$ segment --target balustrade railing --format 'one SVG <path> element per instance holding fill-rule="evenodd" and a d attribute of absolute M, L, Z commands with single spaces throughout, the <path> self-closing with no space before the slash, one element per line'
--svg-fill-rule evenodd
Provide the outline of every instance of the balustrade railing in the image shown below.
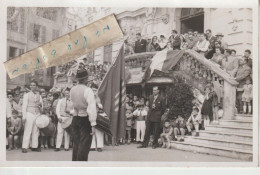
<path fill-rule="evenodd" d="M 178 74 L 192 80 L 194 86 L 202 91 L 203 91 L 206 84 L 210 83 L 214 85 L 214 88 L 223 103 L 224 116 L 222 117 L 225 119 L 233 119 L 235 115 L 236 95 L 236 89 L 238 82 L 222 69 L 221 69 L 219 65 L 207 59 L 202 55 L 193 50 L 186 50 L 184 54 L 179 63 L 179 70 L 174 71 L 174 74 Z M 125 65 L 130 68 L 141 67 L 145 70 L 150 63 L 152 58 L 157 52 L 145 52 L 143 53 L 133 54 L 125 57 Z"/>

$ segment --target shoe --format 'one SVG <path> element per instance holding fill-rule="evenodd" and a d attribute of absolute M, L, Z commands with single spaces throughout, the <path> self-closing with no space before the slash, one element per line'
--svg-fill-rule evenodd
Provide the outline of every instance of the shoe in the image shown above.
<path fill-rule="evenodd" d="M 181 137 L 180 142 L 184 142 L 184 139 L 182 138 Z"/>
<path fill-rule="evenodd" d="M 158 146 L 154 145 L 153 144 L 152 149 L 156 149 L 157 147 Z"/>
<path fill-rule="evenodd" d="M 163 145 L 162 144 L 161 148 L 166 148 L 166 144 L 164 142 Z"/>
<path fill-rule="evenodd" d="M 41 145 L 42 150 L 44 147 L 44 145 Z"/>
<path fill-rule="evenodd" d="M 187 135 L 190 136 L 193 134 L 190 132 L 188 132 Z"/>
<path fill-rule="evenodd" d="M 60 151 L 60 150 L 61 149 L 57 148 L 53 151 L 57 152 Z"/>
<path fill-rule="evenodd" d="M 65 149 L 65 151 L 69 151 L 69 149 Z"/>
<path fill-rule="evenodd" d="M 138 148 L 147 148 L 147 146 L 141 145 L 141 146 L 136 147 Z"/>
<path fill-rule="evenodd" d="M 167 149 L 171 149 L 171 145 L 169 144 L 167 147 Z"/>
<path fill-rule="evenodd" d="M 98 152 L 102 152 L 102 149 L 100 148 L 97 149 Z"/>
<path fill-rule="evenodd" d="M 173 141 L 177 141 L 177 139 L 175 138 L 173 138 Z"/>
<path fill-rule="evenodd" d="M 48 145 L 43 146 L 46 148 L 44 149 L 48 149 Z"/>
<path fill-rule="evenodd" d="M 27 153 L 28 152 L 27 149 L 22 148 L 22 153 Z"/>
<path fill-rule="evenodd" d="M 37 152 L 41 152 L 41 149 L 39 148 L 31 148 L 32 151 Z"/>
<path fill-rule="evenodd" d="M 196 132 L 196 133 L 195 137 L 199 137 L 199 132 Z"/>
<path fill-rule="evenodd" d="M 10 151 L 14 148 L 9 147 L 8 150 L 9 151 Z"/>

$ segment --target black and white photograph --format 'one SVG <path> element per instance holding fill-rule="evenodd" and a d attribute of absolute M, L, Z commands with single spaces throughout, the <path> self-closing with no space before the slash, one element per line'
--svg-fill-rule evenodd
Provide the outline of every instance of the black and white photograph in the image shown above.
<path fill-rule="evenodd" d="M 213 163 L 215 167 L 219 163 L 236 163 L 246 166 L 255 166 L 258 161 L 258 119 L 257 92 L 258 84 L 257 67 L 256 46 L 253 40 L 254 30 L 253 8 L 191 7 L 125 7 L 77 7 L 7 6 L 6 11 L 6 57 L 2 62 L 7 62 L 37 48 L 44 53 L 44 45 L 67 36 L 72 32 L 113 14 L 124 36 L 86 53 L 72 55 L 73 60 L 22 74 L 13 78 L 6 73 L 6 86 L 4 100 L 6 113 L 2 113 L 1 122 L 6 134 L 1 139 L 6 161 L 8 166 L 16 166 L 11 162 L 66 162 L 83 161 L 92 163 L 105 162 L 144 162 L 201 163 Z M 110 32 L 114 28 L 107 25 L 97 36 Z M 68 47 L 69 51 L 78 45 L 78 41 Z M 37 58 L 38 62 L 45 58 Z"/>

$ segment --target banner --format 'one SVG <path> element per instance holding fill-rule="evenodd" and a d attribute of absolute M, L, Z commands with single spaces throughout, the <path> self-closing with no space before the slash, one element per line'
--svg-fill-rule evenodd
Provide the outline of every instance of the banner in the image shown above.
<path fill-rule="evenodd" d="M 64 64 L 78 58 L 79 57 L 100 47 L 108 44 L 124 36 L 118 24 L 114 15 L 112 14 L 92 23 L 56 39 L 28 52 L 24 54 L 7 61 L 4 64 L 6 70 L 8 74 L 11 79 L 16 77 L 22 74 L 33 72 L 33 71 L 50 67 Z"/>

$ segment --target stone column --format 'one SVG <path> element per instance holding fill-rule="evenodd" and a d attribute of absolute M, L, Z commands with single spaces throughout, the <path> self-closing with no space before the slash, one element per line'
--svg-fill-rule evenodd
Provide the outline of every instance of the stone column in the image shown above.
<path fill-rule="evenodd" d="M 224 93 L 223 106 L 224 114 L 223 119 L 226 120 L 233 120 L 235 116 L 235 112 L 236 96 L 236 86 L 234 86 L 230 84 L 226 81 L 224 81 Z"/>

